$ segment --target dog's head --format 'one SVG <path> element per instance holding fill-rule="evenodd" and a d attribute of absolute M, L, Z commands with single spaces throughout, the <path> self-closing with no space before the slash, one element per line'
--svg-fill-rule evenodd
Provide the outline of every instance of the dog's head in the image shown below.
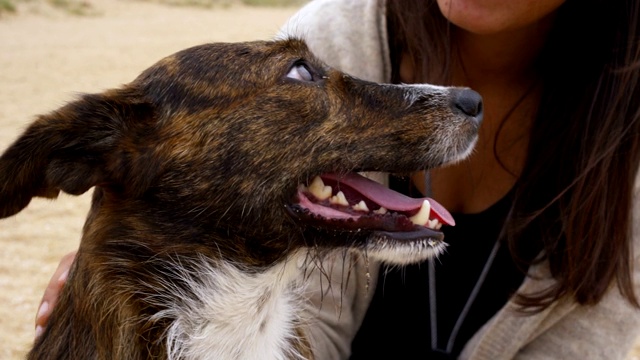
<path fill-rule="evenodd" d="M 451 223 L 450 215 L 435 202 L 419 211 L 425 199 L 413 200 L 392 193 L 354 174 L 361 171 L 408 172 L 445 164 L 466 157 L 476 140 L 481 113 L 479 96 L 470 90 L 429 86 L 380 85 L 359 80 L 332 69 L 315 59 L 300 39 L 279 41 L 203 45 L 181 51 L 158 62 L 125 87 L 98 94 L 87 95 L 49 114 L 40 116 L 0 158 L 0 217 L 7 217 L 25 208 L 33 196 L 54 197 L 61 191 L 78 195 L 95 186 L 100 194 L 94 201 L 94 219 L 102 219 L 103 238 L 138 235 L 141 242 L 151 232 L 157 241 L 194 242 L 235 258 L 252 258 L 255 264 L 267 264 L 304 245 L 322 248 L 361 248 L 398 263 L 423 259 L 442 239 L 438 223 Z M 387 257 L 384 247 L 406 250 Z M 104 219 L 120 224 L 105 227 Z"/>

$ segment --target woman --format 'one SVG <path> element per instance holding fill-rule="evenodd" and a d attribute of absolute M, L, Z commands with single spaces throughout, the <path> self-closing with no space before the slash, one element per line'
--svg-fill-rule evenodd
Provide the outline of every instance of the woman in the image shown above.
<path fill-rule="evenodd" d="M 564 359 L 623 358 L 632 347 L 640 327 L 640 313 L 636 294 L 638 274 L 633 273 L 634 251 L 640 244 L 640 208 L 636 178 L 640 161 L 640 2 L 636 0 L 343 0 L 314 0 L 289 21 L 283 33 L 304 35 L 315 54 L 333 66 L 359 77 L 378 82 L 430 83 L 469 86 L 483 95 L 486 110 L 477 149 L 469 159 L 454 165 L 405 177 L 390 176 L 389 185 L 416 196 L 428 193 L 455 215 L 458 226 L 444 230 L 449 249 L 438 260 L 401 269 L 390 269 L 357 256 L 327 260 L 324 267 L 330 278 L 317 274 L 309 315 L 316 317 L 312 340 L 318 359 L 358 358 L 551 358 Z M 60 274 L 68 267 L 68 258 L 55 274 L 36 322 L 42 327 L 55 300 Z"/>

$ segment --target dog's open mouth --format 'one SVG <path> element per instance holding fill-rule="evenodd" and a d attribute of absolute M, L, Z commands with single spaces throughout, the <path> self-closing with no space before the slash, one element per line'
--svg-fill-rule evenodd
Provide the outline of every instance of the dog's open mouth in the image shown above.
<path fill-rule="evenodd" d="M 329 229 L 348 231 L 372 231 L 399 240 L 413 240 L 429 238 L 435 240 L 442 240 L 443 234 L 439 231 L 442 225 L 455 226 L 455 221 L 446 209 L 434 200 L 429 198 L 412 198 L 396 192 L 374 181 L 354 173 L 345 175 L 325 174 L 315 177 L 309 185 L 299 185 L 297 193 L 297 203 L 290 207 L 291 212 L 300 220 L 312 226 Z"/>

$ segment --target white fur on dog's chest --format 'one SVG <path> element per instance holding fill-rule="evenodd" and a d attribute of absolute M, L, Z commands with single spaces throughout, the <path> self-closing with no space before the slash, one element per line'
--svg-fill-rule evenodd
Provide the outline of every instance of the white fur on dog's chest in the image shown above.
<path fill-rule="evenodd" d="M 168 330 L 167 339 L 169 358 L 192 359 L 289 359 L 298 357 L 291 345 L 296 336 L 295 327 L 301 313 L 300 286 L 298 281 L 299 271 L 296 259 L 289 259 L 260 274 L 249 274 L 228 263 L 220 264 L 215 267 L 206 264 L 204 259 L 197 279 L 189 279 L 191 294 L 175 294 L 178 302 L 169 312 L 177 319 Z"/>

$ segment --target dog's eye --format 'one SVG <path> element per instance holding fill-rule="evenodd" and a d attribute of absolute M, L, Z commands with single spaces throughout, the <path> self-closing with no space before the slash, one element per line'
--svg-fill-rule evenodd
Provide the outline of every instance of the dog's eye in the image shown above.
<path fill-rule="evenodd" d="M 287 78 L 295 79 L 300 81 L 309 82 L 314 81 L 314 77 L 311 72 L 307 65 L 303 63 L 295 63 L 291 68 L 287 74 Z"/>

